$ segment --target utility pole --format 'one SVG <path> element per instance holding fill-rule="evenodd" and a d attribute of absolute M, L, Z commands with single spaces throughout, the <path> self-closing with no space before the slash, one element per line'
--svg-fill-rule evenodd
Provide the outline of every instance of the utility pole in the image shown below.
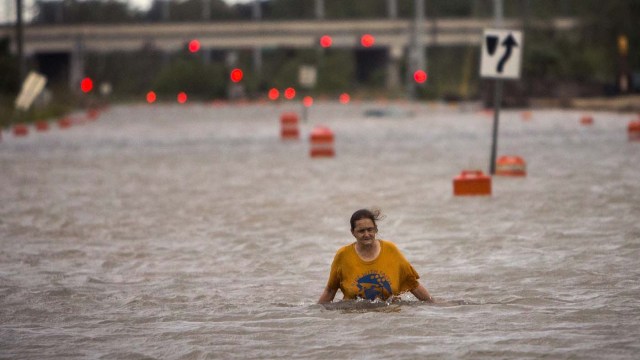
<path fill-rule="evenodd" d="M 425 20 L 425 4 L 424 0 L 414 0 L 414 15 L 413 28 L 411 34 L 409 55 L 406 78 L 407 82 L 408 96 L 411 100 L 415 99 L 416 93 L 416 85 L 413 76 L 414 72 L 421 69 L 426 71 L 426 63 L 425 48 L 422 41 L 422 37 Z"/>
<path fill-rule="evenodd" d="M 317 20 L 324 20 L 325 16 L 325 11 L 324 0 L 315 0 L 315 16 Z"/>
<path fill-rule="evenodd" d="M 19 75 L 19 82 L 21 85 L 25 74 L 25 66 L 23 46 L 24 42 L 23 22 L 22 13 L 22 0 L 16 0 L 16 38 L 18 63 Z"/>
<path fill-rule="evenodd" d="M 390 20 L 394 20 L 397 19 L 397 0 L 387 0 L 387 11 L 388 17 Z"/>
<path fill-rule="evenodd" d="M 164 21 L 166 22 L 170 20 L 170 1 L 172 0 L 162 0 L 162 21 Z"/>
<path fill-rule="evenodd" d="M 253 50 L 253 61 L 254 71 L 259 82 L 261 78 L 262 62 L 262 50 L 260 46 L 256 46 Z M 261 4 L 261 0 L 254 0 L 252 8 L 252 18 L 257 22 L 261 21 L 262 17 Z"/>
<path fill-rule="evenodd" d="M 204 21 L 208 21 L 210 20 L 211 10 L 211 0 L 202 0 L 202 18 Z"/>

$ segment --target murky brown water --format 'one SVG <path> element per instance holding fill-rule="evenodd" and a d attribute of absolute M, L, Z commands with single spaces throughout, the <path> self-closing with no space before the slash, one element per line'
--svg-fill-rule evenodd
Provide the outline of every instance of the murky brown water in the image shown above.
<path fill-rule="evenodd" d="M 5 132 L 0 144 L 0 358 L 191 359 L 277 358 L 340 359 L 424 358 L 505 359 L 634 359 L 640 354 L 640 143 L 627 142 L 626 127 L 633 114 L 594 113 L 594 126 L 579 125 L 581 113 L 556 110 L 534 111 L 532 120 L 523 122 L 520 111 L 504 111 L 501 118 L 499 154 L 521 155 L 528 162 L 527 178 L 493 178 L 493 197 L 452 197 L 452 178 L 465 168 L 488 168 L 492 119 L 473 110 L 432 105 L 396 106 L 395 117 L 367 118 L 362 115 L 375 104 L 341 106 L 323 103 L 311 109 L 309 121 L 302 124 L 302 141 L 279 141 L 279 113 L 297 108 L 281 106 L 214 107 L 201 105 L 113 107 L 93 123 L 16 138 Z M 412 263 L 439 304 L 422 306 L 408 294 L 400 304 L 335 304 L 327 308 L 315 304 L 325 284 L 334 252 L 350 241 L 348 218 L 355 209 L 368 206 L 380 206 L 388 217 L 380 223 L 381 237 L 394 241 Z M 309 159 L 307 137 L 313 125 L 323 123 L 336 131 L 336 158 Z"/>

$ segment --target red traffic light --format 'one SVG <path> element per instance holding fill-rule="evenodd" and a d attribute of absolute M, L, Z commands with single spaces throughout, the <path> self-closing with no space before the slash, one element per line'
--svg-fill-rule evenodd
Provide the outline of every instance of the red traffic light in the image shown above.
<path fill-rule="evenodd" d="M 361 45 L 364 47 L 368 47 L 366 48 L 373 46 L 375 42 L 375 38 L 373 35 L 369 34 L 365 34 L 361 36 Z"/>
<path fill-rule="evenodd" d="M 320 38 L 320 43 L 321 47 L 325 48 L 329 48 L 332 44 L 332 40 L 331 36 L 325 35 Z"/>
<path fill-rule="evenodd" d="M 200 43 L 198 40 L 194 39 L 189 42 L 188 47 L 189 51 L 193 53 L 199 51 L 200 47 Z"/>
<path fill-rule="evenodd" d="M 185 92 L 181 92 L 177 95 L 177 99 L 178 103 L 183 104 L 187 102 L 187 98 L 188 98 L 186 93 Z"/>
<path fill-rule="evenodd" d="M 82 92 L 86 93 L 90 92 L 93 88 L 93 82 L 91 78 L 87 77 L 86 77 L 82 79 L 80 85 Z"/>
<path fill-rule="evenodd" d="M 276 100 L 278 99 L 280 95 L 278 89 L 275 88 L 271 88 L 268 93 L 268 96 L 270 100 Z"/>
<path fill-rule="evenodd" d="M 240 82 L 243 78 L 243 71 L 240 69 L 236 68 L 232 70 L 230 74 L 231 81 L 235 83 Z"/>
<path fill-rule="evenodd" d="M 350 101 L 350 95 L 347 93 L 342 93 L 339 97 L 339 99 L 340 103 L 344 104 L 348 104 Z"/>
<path fill-rule="evenodd" d="M 414 72 L 414 79 L 416 82 L 421 84 L 426 82 L 428 77 L 427 73 L 425 71 L 421 70 L 418 70 Z"/>
<path fill-rule="evenodd" d="M 146 99 L 149 104 L 154 103 L 156 101 L 157 97 L 155 92 L 153 91 L 149 91 L 146 95 Z"/>
<path fill-rule="evenodd" d="M 306 107 L 311 107 L 313 104 L 313 97 L 309 96 L 305 96 L 303 99 L 303 105 Z"/>
<path fill-rule="evenodd" d="M 289 100 L 294 99 L 296 95 L 296 91 L 294 88 L 290 87 L 286 89 L 285 88 L 284 94 L 285 98 Z"/>

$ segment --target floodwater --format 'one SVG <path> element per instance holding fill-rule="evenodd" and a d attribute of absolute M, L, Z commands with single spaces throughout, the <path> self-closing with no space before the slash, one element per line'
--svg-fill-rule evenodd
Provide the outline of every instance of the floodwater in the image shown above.
<path fill-rule="evenodd" d="M 627 123 L 637 115 L 595 112 L 593 126 L 580 125 L 581 111 L 533 110 L 530 121 L 514 110 L 501 112 L 498 155 L 519 155 L 527 161 L 526 178 L 493 177 L 493 196 L 453 197 L 451 180 L 464 169 L 488 170 L 492 118 L 470 105 L 452 107 L 441 104 L 319 104 L 311 108 L 299 141 L 280 141 L 279 117 L 282 112 L 300 109 L 292 105 L 246 105 L 242 106 L 178 105 L 113 106 L 96 121 L 19 138 L 5 131 L 0 146 L 0 358 L 23 359 L 387 359 L 539 359 L 636 359 L 640 354 L 640 144 L 627 141 Z M 353 210 L 373 206 L 381 208 L 387 217 L 379 223 L 381 237 L 395 242 L 419 273 L 438 303 L 424 305 L 407 293 L 399 303 L 337 303 L 326 307 L 315 304 L 328 278 L 331 260 L 339 247 L 352 241 L 348 221 Z M 336 135 L 336 158 L 310 159 L 308 134 L 318 124 L 328 125 Z M 389 109 L 382 117 L 365 117 L 370 109 Z"/>

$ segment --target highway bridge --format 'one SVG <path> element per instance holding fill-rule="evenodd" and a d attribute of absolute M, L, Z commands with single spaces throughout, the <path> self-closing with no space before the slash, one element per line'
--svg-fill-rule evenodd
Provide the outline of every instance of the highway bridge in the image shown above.
<path fill-rule="evenodd" d="M 24 33 L 24 50 L 26 55 L 51 52 L 72 52 L 80 41 L 85 51 L 100 52 L 123 51 L 134 51 L 146 46 L 152 46 L 163 51 L 174 51 L 182 48 L 188 40 L 197 38 L 204 49 L 290 48 L 309 48 L 318 46 L 318 38 L 323 35 L 332 35 L 334 47 L 359 47 L 359 36 L 365 33 L 372 33 L 376 38 L 376 46 L 407 48 L 415 24 L 410 20 L 380 20 L 331 20 L 220 22 L 162 23 L 111 25 L 90 24 L 78 25 L 26 26 Z M 479 45 L 483 28 L 493 28 L 493 19 L 454 19 L 430 19 L 419 25 L 423 38 L 422 43 L 427 46 Z M 557 18 L 544 23 L 539 22 L 530 24 L 535 27 L 551 27 L 560 31 L 576 28 L 576 20 L 568 18 Z M 521 21 L 508 19 L 504 21 L 504 28 L 520 29 L 524 26 Z M 0 31 L 0 37 L 14 38 L 15 32 L 12 27 L 2 27 Z"/>
<path fill-rule="evenodd" d="M 184 49 L 188 41 L 198 38 L 202 50 L 236 51 L 242 49 L 252 49 L 259 55 L 259 49 L 292 48 L 313 48 L 319 46 L 319 38 L 324 35 L 332 35 L 334 48 L 360 48 L 360 35 L 369 33 L 375 36 L 375 48 L 386 50 L 391 60 L 398 60 L 407 54 L 406 50 L 412 47 L 451 46 L 480 46 L 483 29 L 494 27 L 492 19 L 447 18 L 440 19 L 431 18 L 420 24 L 408 19 L 259 21 L 122 24 L 105 25 L 100 24 L 66 25 L 27 25 L 24 30 L 24 54 L 28 57 L 50 53 L 69 54 L 70 82 L 75 84 L 83 73 L 83 57 L 86 52 L 103 53 L 118 51 L 136 51 L 146 47 L 169 53 Z M 560 31 L 572 30 L 578 26 L 576 19 L 566 18 L 557 18 L 541 22 L 530 22 L 528 29 L 550 28 Z M 514 29 L 525 28 L 521 20 L 504 19 L 503 28 Z M 15 28 L 3 26 L 0 30 L 0 38 L 15 38 Z M 12 51 L 16 51 L 16 42 L 12 40 Z M 262 58 L 256 55 L 254 63 Z"/>

